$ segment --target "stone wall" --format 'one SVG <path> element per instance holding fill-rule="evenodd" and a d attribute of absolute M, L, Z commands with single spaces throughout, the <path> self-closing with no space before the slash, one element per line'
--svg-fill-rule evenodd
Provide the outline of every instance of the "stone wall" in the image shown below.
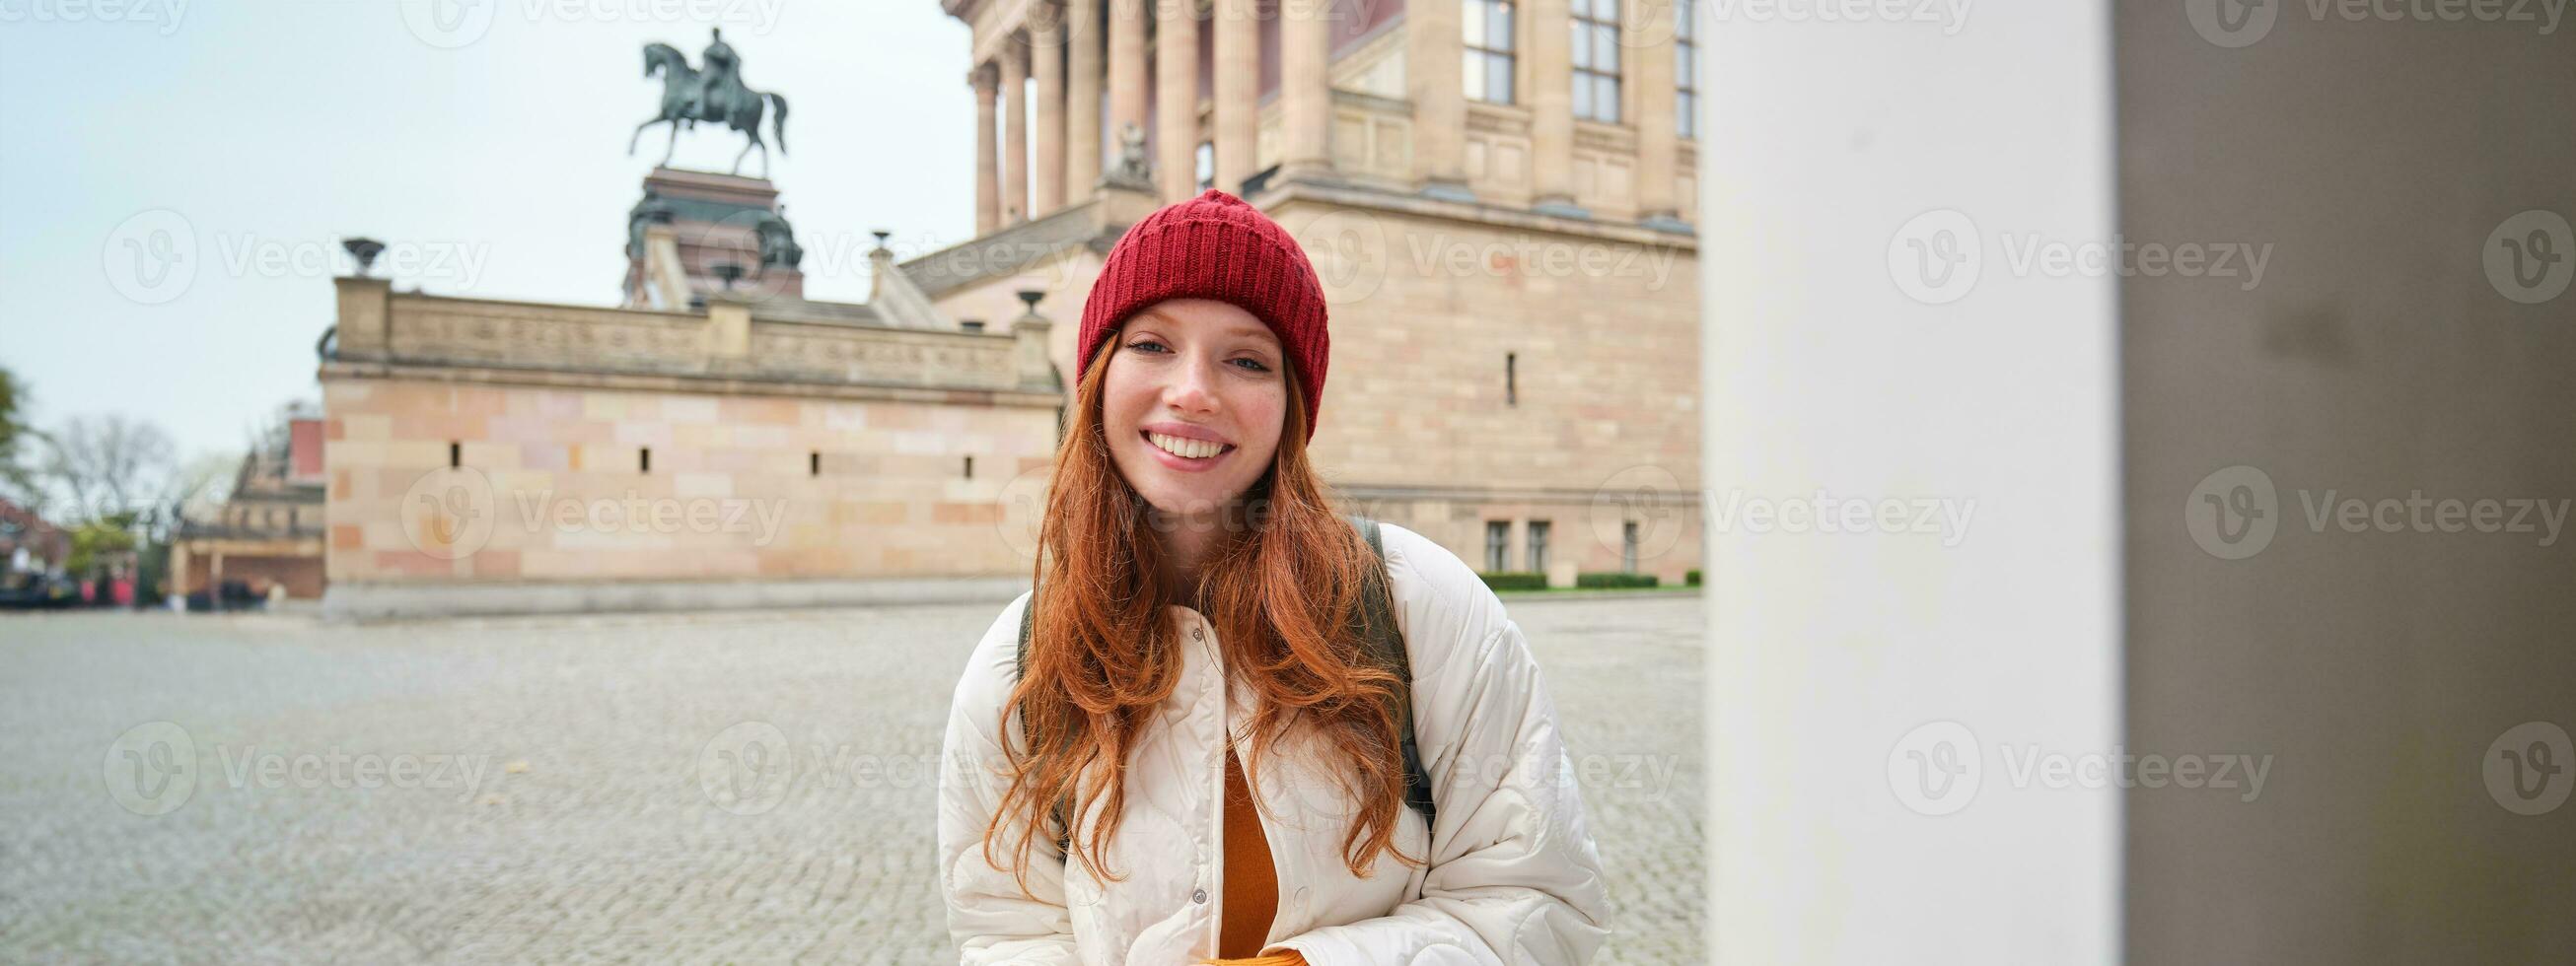
<path fill-rule="evenodd" d="M 411 377 L 327 380 L 331 581 L 817 578 L 1010 575 L 1024 566 L 1005 536 L 1005 487 L 1021 473 L 1045 473 L 1055 441 L 1052 409 L 896 401 L 738 396 L 672 389 L 657 391 L 482 384 Z"/>
<path fill-rule="evenodd" d="M 391 294 L 379 280 L 343 278 L 336 346 L 321 368 L 326 419 L 327 569 L 333 590 L 471 584 L 1001 577 L 1024 573 L 1028 559 L 1013 528 L 1034 518 L 1034 500 L 1009 498 L 1043 480 L 1054 449 L 1056 395 L 1044 356 L 1048 324 L 993 335 L 760 319 L 761 304 L 722 300 L 700 315 Z"/>

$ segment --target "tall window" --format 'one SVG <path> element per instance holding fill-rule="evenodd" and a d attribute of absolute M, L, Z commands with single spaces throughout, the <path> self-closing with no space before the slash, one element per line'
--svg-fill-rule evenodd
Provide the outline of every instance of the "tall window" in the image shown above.
<path fill-rule="evenodd" d="M 1508 541 L 1511 523 L 1506 520 L 1488 520 L 1486 527 L 1485 570 L 1496 574 L 1508 570 Z"/>
<path fill-rule="evenodd" d="M 1201 141 L 1194 152 L 1194 165 L 1196 176 L 1197 190 L 1203 192 L 1214 186 L 1214 149 L 1211 141 Z"/>
<path fill-rule="evenodd" d="M 1695 120 L 1697 116 L 1698 68 L 1695 22 L 1692 11 L 1694 3 L 1684 2 L 1675 6 L 1676 24 L 1677 130 L 1679 137 L 1686 139 L 1695 139 Z"/>
<path fill-rule="evenodd" d="M 1469 99 L 1501 104 L 1513 103 L 1514 36 L 1513 25 L 1514 12 L 1512 0 L 1461 0 L 1464 38 L 1464 92 Z"/>
<path fill-rule="evenodd" d="M 1636 573 L 1638 564 L 1638 546 L 1639 542 L 1638 523 L 1634 521 L 1624 521 L 1623 525 L 1622 548 L 1622 573 Z"/>
<path fill-rule="evenodd" d="M 1529 545 L 1530 571 L 1544 573 L 1548 570 L 1549 552 L 1550 521 L 1532 520 L 1527 524 Z"/>
<path fill-rule="evenodd" d="M 1574 115 L 1578 118 L 1613 124 L 1620 121 L 1620 0 L 1573 0 L 1572 30 Z"/>

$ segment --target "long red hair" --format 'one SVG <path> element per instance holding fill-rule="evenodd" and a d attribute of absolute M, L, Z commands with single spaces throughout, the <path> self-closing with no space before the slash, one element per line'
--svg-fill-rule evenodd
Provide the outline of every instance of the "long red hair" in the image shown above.
<path fill-rule="evenodd" d="M 1106 848 L 1121 818 L 1128 753 L 1181 679 L 1182 654 L 1178 630 L 1164 612 L 1172 603 L 1197 607 L 1216 627 L 1224 664 L 1254 690 L 1256 710 L 1241 736 L 1250 738 L 1246 776 L 1292 726 L 1312 727 L 1345 763 L 1341 791 L 1359 806 L 1343 845 L 1352 874 L 1364 877 L 1382 852 L 1419 865 L 1393 845 L 1406 779 L 1400 748 L 1402 687 L 1394 672 L 1370 660 L 1359 633 L 1363 579 L 1375 579 L 1372 553 L 1327 495 L 1308 460 L 1304 414 L 1293 370 L 1284 374 L 1290 397 L 1273 466 L 1228 508 L 1228 519 L 1197 587 L 1164 586 L 1162 541 L 1148 518 L 1157 513 L 1115 469 L 1103 427 L 1103 382 L 1119 339 L 1112 335 L 1086 367 L 1058 454 L 1040 530 L 1033 617 L 1022 677 L 999 710 L 1006 737 L 1016 712 L 1028 752 L 1010 746 L 1007 788 L 988 826 L 983 853 L 990 864 L 1006 835 L 1022 890 L 1032 845 L 1062 837 L 1076 810 L 1057 811 L 1059 801 L 1104 801 L 1072 855 L 1103 882 L 1124 877 L 1105 868 Z"/>

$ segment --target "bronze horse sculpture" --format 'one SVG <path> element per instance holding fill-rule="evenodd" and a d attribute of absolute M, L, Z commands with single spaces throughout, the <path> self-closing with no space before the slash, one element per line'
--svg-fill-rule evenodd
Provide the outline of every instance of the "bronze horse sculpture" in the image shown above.
<path fill-rule="evenodd" d="M 721 122 L 750 139 L 732 166 L 735 175 L 754 148 L 760 149 L 762 159 L 761 178 L 768 178 L 768 149 L 758 129 L 766 108 L 775 105 L 772 129 L 782 154 L 786 152 L 784 125 L 789 105 L 781 94 L 750 90 L 741 80 L 738 56 L 722 41 L 720 28 L 705 53 L 706 72 L 693 69 L 679 49 L 657 42 L 644 46 L 644 77 L 662 76 L 664 88 L 659 115 L 638 125 L 630 141 L 629 152 L 632 156 L 644 130 L 656 123 L 670 124 L 670 139 L 661 163 L 667 167 L 676 148 L 677 135 L 683 123 L 693 128 L 698 121 Z"/>

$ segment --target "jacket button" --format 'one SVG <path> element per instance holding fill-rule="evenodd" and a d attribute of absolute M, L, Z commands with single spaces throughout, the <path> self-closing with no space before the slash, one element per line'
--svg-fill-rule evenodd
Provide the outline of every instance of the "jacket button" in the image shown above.
<path fill-rule="evenodd" d="M 1207 895 L 1204 889 L 1198 889 L 1193 892 L 1192 899 L 1193 903 L 1200 904 L 1204 904 L 1207 899 Z"/>
<path fill-rule="evenodd" d="M 1204 628 L 1193 627 L 1192 634 L 1194 640 L 1204 641 Z"/>

